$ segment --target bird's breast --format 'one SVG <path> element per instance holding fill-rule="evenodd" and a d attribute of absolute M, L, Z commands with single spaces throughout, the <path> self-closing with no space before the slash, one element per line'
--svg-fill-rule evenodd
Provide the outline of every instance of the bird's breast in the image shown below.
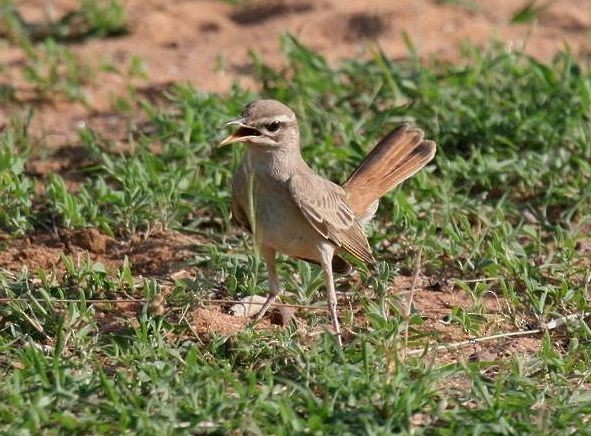
<path fill-rule="evenodd" d="M 317 259 L 316 247 L 324 238 L 313 229 L 293 199 L 291 195 L 287 181 L 278 180 L 271 175 L 243 172 L 242 175 L 236 173 L 233 191 L 234 202 L 238 202 L 249 223 L 255 240 L 258 245 L 265 245 L 273 248 L 277 251 L 290 256 L 313 259 Z"/>

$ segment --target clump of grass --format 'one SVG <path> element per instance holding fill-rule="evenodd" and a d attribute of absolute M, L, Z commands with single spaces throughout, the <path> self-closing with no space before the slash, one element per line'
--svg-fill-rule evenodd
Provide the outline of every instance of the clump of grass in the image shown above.
<path fill-rule="evenodd" d="M 59 218 L 58 225 L 67 228 L 76 228 L 85 227 L 86 221 L 83 212 L 83 206 L 81 202 L 69 189 L 65 182 L 60 176 L 52 174 L 49 179 L 47 187 L 47 196 L 54 214 Z"/>
<path fill-rule="evenodd" d="M 125 9 L 119 0 L 80 0 L 78 8 L 66 13 L 58 19 L 37 23 L 29 23 L 24 20 L 12 0 L 1 0 L 0 5 L 0 35 L 21 46 L 30 48 L 31 44 L 51 39 L 58 42 L 77 42 L 90 37 L 102 37 L 117 36 L 127 32 L 126 17 Z"/>
<path fill-rule="evenodd" d="M 32 228 L 32 211 L 33 206 L 32 202 L 34 191 L 34 182 L 24 172 L 30 149 L 27 130 L 30 119 L 20 120 L 14 118 L 10 127 L 0 134 L 0 228 L 9 232 L 21 235 Z"/>
<path fill-rule="evenodd" d="M 23 70 L 24 77 L 32 86 L 41 99 L 53 98 L 54 95 L 62 95 L 71 100 L 85 101 L 84 86 L 92 80 L 93 75 L 90 66 L 83 62 L 69 49 L 51 39 L 47 39 L 35 50 L 31 50 Z"/>
<path fill-rule="evenodd" d="M 127 32 L 127 20 L 125 8 L 119 0 L 82 0 L 78 13 L 87 21 L 87 28 L 79 32 L 78 38 L 83 37 L 100 37 L 117 36 Z"/>
<path fill-rule="evenodd" d="M 93 69 L 85 62 L 81 61 L 79 57 L 62 43 L 82 40 L 89 37 L 103 37 L 119 35 L 126 32 L 126 22 L 125 9 L 118 0 L 99 1 L 95 0 L 81 0 L 78 8 L 62 16 L 59 20 L 40 23 L 28 23 L 23 20 L 17 8 L 11 0 L 0 0 L 0 37 L 5 37 L 20 47 L 26 55 L 26 61 L 22 71 L 25 79 L 32 87 L 39 99 L 44 100 L 53 99 L 57 95 L 64 96 L 68 99 L 85 102 L 84 86 L 93 80 Z M 10 87 L 5 87 L 0 94 L 0 103 L 4 102 L 17 101 L 16 91 Z"/>

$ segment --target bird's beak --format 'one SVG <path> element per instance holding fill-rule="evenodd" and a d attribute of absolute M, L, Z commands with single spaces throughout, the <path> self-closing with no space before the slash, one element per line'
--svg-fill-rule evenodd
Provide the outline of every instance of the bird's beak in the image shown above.
<path fill-rule="evenodd" d="M 247 125 L 244 118 L 240 118 L 238 119 L 232 120 L 224 124 L 224 126 L 239 126 L 238 130 L 237 130 L 219 143 L 218 147 L 221 147 L 238 142 L 243 141 L 251 137 L 260 136 L 260 132 L 256 129 Z"/>

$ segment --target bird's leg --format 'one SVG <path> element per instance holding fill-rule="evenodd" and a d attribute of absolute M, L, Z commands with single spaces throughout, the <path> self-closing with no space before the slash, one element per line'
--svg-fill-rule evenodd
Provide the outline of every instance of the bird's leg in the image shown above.
<path fill-rule="evenodd" d="M 263 245 L 261 250 L 263 258 L 266 264 L 268 271 L 270 289 L 267 299 L 259 311 L 255 316 L 253 322 L 256 323 L 260 321 L 279 294 L 281 290 L 281 288 L 276 268 L 276 258 L 275 260 L 276 251 L 269 247 Z"/>
<path fill-rule="evenodd" d="M 320 262 L 325 275 L 325 282 L 328 306 L 332 320 L 338 344 L 342 347 L 342 340 L 340 326 L 337 314 L 337 299 L 333 276 L 332 265 L 332 261 L 335 249 L 332 245 L 327 242 L 322 244 L 319 250 L 320 256 Z"/>

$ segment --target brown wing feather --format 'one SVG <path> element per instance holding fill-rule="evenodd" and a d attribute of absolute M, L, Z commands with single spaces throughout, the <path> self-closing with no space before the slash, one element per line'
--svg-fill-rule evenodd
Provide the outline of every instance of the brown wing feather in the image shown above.
<path fill-rule="evenodd" d="M 385 194 L 421 169 L 434 157 L 436 150 L 436 145 L 433 141 L 425 140 L 423 131 L 408 124 L 403 124 L 382 139 L 374 148 L 343 185 L 343 187 L 347 194 L 347 201 L 361 222 L 375 211 L 376 202 Z"/>
<path fill-rule="evenodd" d="M 292 176 L 289 182 L 289 188 L 294 200 L 312 227 L 327 239 L 361 260 L 368 263 L 374 262 L 368 242 L 362 229 L 353 212 L 345 200 L 347 194 L 341 187 L 318 176 L 311 174 Z"/>

